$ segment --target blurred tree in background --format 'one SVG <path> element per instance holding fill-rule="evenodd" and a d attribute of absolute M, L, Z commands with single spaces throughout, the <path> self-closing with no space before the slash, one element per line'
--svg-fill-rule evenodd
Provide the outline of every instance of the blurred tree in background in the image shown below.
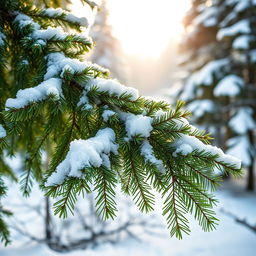
<path fill-rule="evenodd" d="M 254 176 L 255 166 L 256 144 L 255 137 L 256 125 L 255 123 L 256 107 L 256 35 L 255 22 L 256 2 L 251 0 L 239 0 L 227 1 L 211 0 L 203 1 L 193 0 L 191 9 L 187 14 L 184 20 L 186 31 L 186 39 L 182 41 L 180 49 L 184 56 L 182 66 L 186 68 L 188 75 L 181 92 L 182 98 L 188 102 L 188 107 L 194 114 L 194 123 L 211 132 L 216 139 L 216 144 L 227 150 L 231 154 L 242 159 L 244 167 L 247 169 L 247 190 L 253 190 L 255 182 Z"/>
<path fill-rule="evenodd" d="M 118 79 L 122 82 L 126 81 L 127 72 L 125 63 L 124 58 L 124 54 L 122 51 L 120 43 L 116 37 L 113 34 L 111 25 L 109 23 L 109 12 L 106 0 L 103 0 L 100 6 L 100 10 L 96 15 L 94 23 L 91 28 L 89 34 L 95 42 L 96 44 L 94 48 L 91 52 L 89 59 L 94 63 L 96 63 L 110 70 L 111 70 L 111 76 Z"/>

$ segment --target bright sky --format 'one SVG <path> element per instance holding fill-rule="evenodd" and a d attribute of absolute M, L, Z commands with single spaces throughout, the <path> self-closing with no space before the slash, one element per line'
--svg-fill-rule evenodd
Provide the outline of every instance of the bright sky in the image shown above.
<path fill-rule="evenodd" d="M 131 55 L 135 55 L 144 58 L 157 58 L 167 46 L 170 40 L 178 40 L 180 35 L 182 32 L 182 27 L 181 22 L 185 12 L 189 9 L 190 0 L 107 0 L 110 15 L 109 20 L 113 28 L 114 35 L 119 39 L 126 54 Z M 80 5 L 76 5 L 79 0 L 72 0 L 75 4 L 74 12 L 78 13 L 84 12 Z"/>
<path fill-rule="evenodd" d="M 178 39 L 182 31 L 181 21 L 186 11 L 188 10 L 190 1 L 188 0 L 107 0 L 110 13 L 110 22 L 113 28 L 113 32 L 120 40 L 124 50 L 127 54 L 136 55 L 147 58 L 154 58 L 158 57 L 168 44 L 171 39 Z"/>

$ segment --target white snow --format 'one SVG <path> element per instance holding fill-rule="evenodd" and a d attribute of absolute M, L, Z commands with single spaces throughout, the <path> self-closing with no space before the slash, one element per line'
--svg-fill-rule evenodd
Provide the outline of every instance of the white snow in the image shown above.
<path fill-rule="evenodd" d="M 77 106 L 82 106 L 82 109 L 87 110 L 89 110 L 93 108 L 93 106 L 89 103 L 89 99 L 87 95 L 87 91 L 84 90 L 81 97 L 80 98 L 79 102 L 78 102 Z"/>
<path fill-rule="evenodd" d="M 229 65 L 229 59 L 225 58 L 223 59 L 215 60 L 208 63 L 200 70 L 194 73 L 186 82 L 184 91 L 182 93 L 181 98 L 184 100 L 189 100 L 193 98 L 195 88 L 202 85 L 207 86 L 208 86 L 212 85 L 213 81 L 213 74 L 217 77 L 221 75 L 221 70 L 227 65 Z"/>
<path fill-rule="evenodd" d="M 234 9 L 234 12 L 238 12 L 237 13 L 245 11 L 248 8 L 254 8 L 252 7 L 256 5 L 256 0 L 243 0 L 241 1 L 237 0 L 237 4 Z"/>
<path fill-rule="evenodd" d="M 191 153 L 196 150 L 201 151 L 205 151 L 213 155 L 218 155 L 217 159 L 215 160 L 219 162 L 223 162 L 226 164 L 234 165 L 236 169 L 240 169 L 241 167 L 241 161 L 238 159 L 229 155 L 224 154 L 222 150 L 214 146 L 208 145 L 205 144 L 195 137 L 190 135 L 180 134 L 181 137 L 175 141 L 171 144 L 175 149 L 174 153 L 173 151 L 173 156 L 177 158 L 178 154 L 185 156 Z"/>
<path fill-rule="evenodd" d="M 21 62 L 22 65 L 29 65 L 29 61 L 27 59 L 23 59 Z"/>
<path fill-rule="evenodd" d="M 100 67 L 87 61 L 79 61 L 78 59 L 74 59 L 66 57 L 63 53 L 57 52 L 53 53 L 51 53 L 47 55 L 47 62 L 48 60 L 47 67 L 47 71 L 44 76 L 45 80 L 55 76 L 59 75 L 63 76 L 63 74 L 66 70 L 70 70 L 70 71 L 75 73 L 75 72 L 79 73 L 90 67 L 94 67 L 98 69 L 103 72 L 106 72 L 106 69 Z"/>
<path fill-rule="evenodd" d="M 55 27 L 49 27 L 46 29 L 37 29 L 32 32 L 30 36 L 35 39 L 39 39 L 47 41 L 52 39 L 59 40 L 63 40 L 68 36 L 71 34 L 63 31 L 65 30 L 59 27 L 53 28 Z M 77 34 L 77 37 L 78 35 L 80 39 L 84 39 L 84 41 L 88 41 L 90 43 L 92 42 L 90 37 L 82 35 L 83 34 Z"/>
<path fill-rule="evenodd" d="M 175 124 L 177 128 L 177 129 L 181 129 L 183 127 L 187 125 L 190 125 L 192 127 L 189 123 L 188 120 L 182 117 L 183 118 L 175 118 L 171 120 L 174 122 L 175 122 Z"/>
<path fill-rule="evenodd" d="M 210 85 L 213 83 L 213 74 L 217 74 L 224 66 L 229 64 L 229 60 L 225 58 L 223 59 L 215 60 L 208 63 L 198 72 L 195 74 L 197 74 L 195 80 L 193 81 L 197 84 Z"/>
<path fill-rule="evenodd" d="M 239 95 L 241 87 L 244 85 L 244 82 L 242 78 L 236 75 L 231 74 L 223 78 L 217 85 L 214 89 L 214 96 L 230 96 L 230 97 L 234 96 Z"/>
<path fill-rule="evenodd" d="M 36 39 L 49 40 L 53 38 L 60 40 L 64 40 L 68 35 L 68 33 L 64 32 L 62 28 L 58 27 L 57 28 L 49 27 L 46 29 L 34 30 L 31 35 L 32 38 Z"/>
<path fill-rule="evenodd" d="M 255 63 L 256 61 L 256 50 L 251 50 L 250 53 L 250 58 L 253 63 Z"/>
<path fill-rule="evenodd" d="M 233 42 L 232 47 L 235 49 L 242 49 L 244 50 L 249 48 L 250 47 L 250 43 L 254 37 L 250 35 L 242 35 L 235 38 L 235 40 Z"/>
<path fill-rule="evenodd" d="M 50 17 L 65 15 L 64 18 L 64 20 L 75 23 L 79 24 L 81 26 L 88 26 L 88 20 L 84 17 L 78 17 L 60 8 L 47 8 L 45 9 L 44 9 L 43 13 Z"/>
<path fill-rule="evenodd" d="M 197 100 L 193 101 L 187 105 L 188 109 L 194 114 L 192 115 L 198 118 L 202 117 L 205 113 L 212 113 L 216 110 L 215 105 L 213 101 L 209 99 L 203 99 L 201 100 Z"/>
<path fill-rule="evenodd" d="M 6 131 L 2 125 L 0 123 L 0 138 L 2 138 L 6 137 Z"/>
<path fill-rule="evenodd" d="M 148 141 L 149 140 L 144 140 L 141 146 L 140 150 L 141 154 L 145 159 L 148 162 L 156 166 L 161 173 L 165 173 L 166 170 L 165 169 L 162 160 L 157 159 L 154 154 L 153 149 L 153 148 Z"/>
<path fill-rule="evenodd" d="M 166 115 L 167 113 L 167 112 L 162 110 L 161 108 L 160 110 L 156 111 L 154 116 L 156 117 L 160 117 Z"/>
<path fill-rule="evenodd" d="M 57 99 L 58 98 L 63 95 L 62 94 L 61 83 L 62 85 L 62 80 L 57 78 L 51 78 L 39 84 L 38 86 L 17 91 L 16 98 L 11 98 L 7 99 L 5 106 L 7 110 L 10 108 L 14 108 L 19 109 L 24 107 L 28 105 L 33 102 L 36 102 L 44 100 L 50 95 L 54 95 Z"/>
<path fill-rule="evenodd" d="M 196 84 L 193 82 L 197 79 L 196 78 L 197 73 L 193 73 L 195 74 L 192 74 L 186 82 L 185 85 L 183 92 L 182 90 L 181 98 L 182 100 L 187 101 L 193 99 L 194 93 L 195 95 L 194 89 L 195 91 Z"/>
<path fill-rule="evenodd" d="M 250 130 L 252 130 L 256 128 L 256 124 L 254 119 L 253 116 L 253 110 L 249 107 L 242 107 L 240 108 L 239 108 L 235 115 L 230 119 L 229 124 L 228 124 L 230 128 L 238 134 L 244 134 Z"/>
<path fill-rule="evenodd" d="M 28 25 L 30 25 L 36 30 L 40 29 L 40 25 L 32 20 L 30 17 L 22 13 L 16 12 L 13 13 L 17 15 L 16 16 L 14 20 L 14 22 L 17 22 L 22 29 Z"/>
<path fill-rule="evenodd" d="M 150 117 L 146 116 L 139 114 L 141 115 L 130 114 L 132 113 L 127 113 L 121 112 L 120 115 L 121 119 L 125 122 L 125 126 L 128 138 L 130 138 L 133 136 L 140 135 L 147 138 L 148 137 L 150 136 L 150 133 L 153 129 L 152 124 L 151 126 L 153 119 Z"/>
<path fill-rule="evenodd" d="M 110 117 L 116 114 L 114 111 L 110 110 L 106 109 L 108 110 L 104 110 L 102 114 L 103 119 L 105 122 L 109 120 Z"/>
<path fill-rule="evenodd" d="M 63 53 L 57 52 L 55 53 L 50 53 L 47 57 L 47 62 L 48 60 L 47 67 L 47 71 L 45 75 L 44 74 L 44 79 L 48 79 L 55 76 L 60 74 L 67 69 L 67 67 L 75 72 L 81 72 L 89 66 L 89 63 L 85 61 L 83 62 L 79 61 L 78 59 L 74 59 L 66 57 Z"/>
<path fill-rule="evenodd" d="M 255 216 L 256 208 L 256 198 L 255 193 L 245 193 L 244 187 L 228 183 L 224 183 L 221 190 L 216 192 L 216 196 L 220 203 L 215 209 L 217 213 L 217 217 L 220 221 L 217 229 L 211 232 L 204 232 L 198 226 L 197 222 L 189 218 L 192 233 L 181 240 L 175 238 L 171 238 L 167 229 L 160 224 L 164 222 L 160 209 L 153 217 L 159 227 L 156 232 L 156 227 L 152 228 L 156 233 L 155 235 L 143 233 L 135 227 L 131 227 L 129 230 L 138 235 L 141 241 L 137 241 L 131 238 L 126 239 L 121 242 L 102 244 L 101 243 L 97 246 L 65 253 L 66 256 L 82 256 L 86 255 L 93 256 L 190 256 L 255 256 L 255 233 L 223 213 L 223 209 L 231 212 L 240 218 L 245 219 L 252 224 L 256 224 Z M 33 189 L 33 192 L 29 198 L 21 198 L 18 184 L 11 184 L 8 195 L 3 202 L 6 207 L 14 212 L 14 216 L 11 223 L 16 224 L 18 219 L 27 232 L 40 238 L 43 238 L 44 231 L 43 226 L 43 219 L 36 211 L 39 207 L 39 202 L 44 202 L 42 194 L 39 189 Z M 49 249 L 46 245 L 39 244 L 29 240 L 17 232 L 12 230 L 12 243 L 7 247 L 2 246 L 0 249 L 0 256 L 60 256 L 64 254 Z M 108 230 L 116 227 L 115 225 L 119 220 L 120 226 L 124 215 L 132 221 L 139 216 L 144 218 L 145 223 L 142 227 L 142 230 L 147 231 L 147 214 L 142 215 L 136 211 L 137 209 L 127 202 L 123 203 L 126 197 L 118 201 L 122 206 L 119 212 L 120 219 L 103 224 L 108 225 Z M 68 219 L 66 223 L 64 221 L 52 216 L 54 223 L 57 222 L 56 229 L 62 225 L 72 225 L 79 220 L 71 216 Z M 77 235 L 82 235 L 78 238 L 86 238 L 79 222 L 78 225 L 73 227 L 68 234 L 72 234 L 72 238 L 76 239 Z M 80 211 L 87 213 L 90 206 L 87 199 L 78 200 Z M 156 201 L 157 206 L 161 205 L 161 199 Z M 93 227 L 100 225 L 99 222 L 95 221 Z M 91 216 L 88 216 L 86 220 L 91 221 Z"/>
<path fill-rule="evenodd" d="M 215 25 L 217 24 L 216 13 L 218 12 L 218 8 L 214 7 L 216 6 L 212 6 L 210 7 L 204 8 L 201 13 L 201 14 L 196 17 L 193 21 L 193 26 L 197 26 L 201 24 L 202 24 L 206 27 L 216 26 Z"/>
<path fill-rule="evenodd" d="M 99 167 L 102 165 L 107 166 L 105 167 L 110 168 L 109 155 L 111 152 L 115 154 L 117 153 L 118 146 L 115 142 L 115 134 L 113 130 L 109 128 L 105 128 L 98 131 L 95 137 L 90 138 L 86 140 L 78 139 L 80 140 L 74 140 L 70 145 L 69 151 L 65 159 L 57 166 L 56 171 L 49 176 L 46 183 L 46 186 L 50 186 L 63 183 L 67 176 L 74 177 L 82 177 L 83 173 L 82 174 L 81 170 L 87 167 Z"/>
<path fill-rule="evenodd" d="M 130 100 L 134 101 L 138 99 L 139 95 L 139 93 L 137 89 L 123 85 L 116 80 L 111 79 L 95 78 L 96 79 L 92 79 L 89 81 L 89 85 L 86 86 L 91 87 L 96 86 L 98 87 L 98 91 L 102 92 L 106 92 L 111 96 L 115 96 L 119 97 L 124 94 L 131 95 Z"/>
<path fill-rule="evenodd" d="M 228 140 L 227 144 L 229 148 L 227 151 L 227 153 L 242 160 L 243 165 L 246 166 L 250 166 L 251 162 L 251 154 L 253 154 L 253 151 L 250 145 L 250 143 L 247 135 L 245 134 L 246 135 L 237 136 L 232 138 Z"/>
<path fill-rule="evenodd" d="M 250 25 L 248 20 L 241 20 L 239 21 L 233 25 L 232 26 L 220 29 L 217 35 L 218 40 L 222 40 L 225 37 L 232 37 L 238 34 L 250 34 L 251 32 Z"/>
<path fill-rule="evenodd" d="M 1 31 L 0 33 L 0 46 L 3 46 L 4 45 L 4 41 L 6 38 L 6 37 Z"/>
<path fill-rule="evenodd" d="M 181 144 L 184 142 L 178 141 L 176 147 L 177 145 L 177 148 L 173 153 L 172 155 L 175 157 L 179 156 L 177 155 L 181 155 L 185 156 L 191 153 L 192 153 L 193 149 L 189 144 Z"/>

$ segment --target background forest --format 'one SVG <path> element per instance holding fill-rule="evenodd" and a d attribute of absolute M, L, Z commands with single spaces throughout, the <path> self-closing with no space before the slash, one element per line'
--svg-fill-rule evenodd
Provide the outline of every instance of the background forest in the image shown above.
<path fill-rule="evenodd" d="M 97 210 L 94 204 L 94 194 L 86 196 L 86 200 L 79 200 L 74 210 L 74 215 L 63 220 L 56 217 L 51 209 L 54 200 L 44 196 L 38 185 L 34 185 L 30 197 L 23 197 L 18 183 L 5 179 L 8 189 L 7 196 L 2 199 L 3 205 L 14 213 L 7 219 L 10 229 L 12 243 L 6 247 L 0 245 L 0 256 L 46 255 L 53 256 L 59 255 L 78 256 L 82 255 L 99 256 L 135 255 L 140 256 L 204 255 L 237 256 L 243 255 L 252 256 L 256 253 L 256 30 L 256 0 L 181 0 L 177 1 L 165 0 L 113 0 L 89 1 L 93 7 L 81 4 L 80 0 L 56 1 L 55 5 L 71 12 L 80 17 L 89 16 L 89 35 L 95 43 L 94 49 L 85 55 L 87 59 L 109 70 L 111 78 L 116 78 L 122 83 L 136 88 L 144 95 L 168 102 L 174 106 L 178 100 L 183 100 L 192 114 L 190 121 L 194 126 L 211 134 L 213 144 L 221 148 L 225 152 L 242 160 L 243 172 L 241 177 L 231 177 L 216 170 L 215 176 L 224 180 L 221 186 L 216 192 L 216 197 L 219 202 L 214 208 L 219 222 L 215 231 L 203 232 L 192 218 L 188 217 L 191 222 L 191 233 L 180 240 L 170 236 L 163 224 L 163 217 L 160 211 L 160 206 L 156 203 L 157 212 L 143 215 L 126 195 L 117 196 L 119 210 L 117 220 L 104 221 L 96 214 Z M 22 176 L 24 171 L 23 154 L 13 157 L 5 155 L 5 160 L 17 176 Z M 33 1 L 38 7 L 47 6 L 47 1 Z M 47 155 L 42 154 L 43 162 L 48 163 Z M 156 202 L 161 201 L 160 195 Z"/>

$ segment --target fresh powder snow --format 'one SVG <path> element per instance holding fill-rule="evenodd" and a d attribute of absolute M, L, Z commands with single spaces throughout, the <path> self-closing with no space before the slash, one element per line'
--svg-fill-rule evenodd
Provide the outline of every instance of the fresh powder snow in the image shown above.
<path fill-rule="evenodd" d="M 91 79 L 88 84 L 85 85 L 89 87 L 97 86 L 98 91 L 107 93 L 111 96 L 115 96 L 119 97 L 125 94 L 130 95 L 130 100 L 134 101 L 138 99 L 139 97 L 139 93 L 137 89 L 123 85 L 116 80 L 112 79 L 94 78 L 96 79 Z"/>
<path fill-rule="evenodd" d="M 195 117 L 199 118 L 205 114 L 206 113 L 213 113 L 216 109 L 215 104 L 212 100 L 208 99 L 203 99 L 201 100 L 197 100 L 193 101 L 187 105 L 188 109 L 192 112 Z"/>
<path fill-rule="evenodd" d="M 45 14 L 50 17 L 54 17 L 64 15 L 64 20 L 66 20 L 66 21 L 79 24 L 81 26 L 88 26 L 88 20 L 84 17 L 78 17 L 60 8 L 47 8 L 42 12 Z"/>
<path fill-rule="evenodd" d="M 165 173 L 166 170 L 165 170 L 163 162 L 155 157 L 153 150 L 153 148 L 148 141 L 149 140 L 144 140 L 141 146 L 140 150 L 141 154 L 145 159 L 148 162 L 156 166 L 161 173 Z"/>
<path fill-rule="evenodd" d="M 248 132 L 250 130 L 252 130 L 256 128 L 256 124 L 253 117 L 253 110 L 249 107 L 243 107 L 239 108 L 235 115 L 230 119 L 229 123 L 229 127 L 238 134 L 244 134 Z"/>
<path fill-rule="evenodd" d="M 121 119 L 125 122 L 125 126 L 128 138 L 130 138 L 137 135 L 140 135 L 147 138 L 148 137 L 150 136 L 150 133 L 153 129 L 152 124 L 151 126 L 152 122 L 153 119 L 150 117 L 142 115 L 137 115 L 129 113 L 125 113 L 123 111 L 120 115 Z"/>
<path fill-rule="evenodd" d="M 0 123 L 0 138 L 2 138 L 6 137 L 6 131 L 2 125 Z"/>
<path fill-rule="evenodd" d="M 224 154 L 222 150 L 214 146 L 208 145 L 205 144 L 195 137 L 193 136 L 181 134 L 179 139 L 178 139 L 172 143 L 172 145 L 175 149 L 172 155 L 177 158 L 178 154 L 185 156 L 191 153 L 196 150 L 200 151 L 204 151 L 209 153 L 213 155 L 217 155 L 216 161 L 217 159 L 217 161 L 232 165 L 236 168 L 239 169 L 241 168 L 241 161 L 238 159 L 234 157 Z"/>
<path fill-rule="evenodd" d="M 249 48 L 250 47 L 250 43 L 254 37 L 250 35 L 240 35 L 242 36 L 238 36 L 233 42 L 232 47 L 235 49 L 245 50 Z"/>
<path fill-rule="evenodd" d="M 218 77 L 222 75 L 222 68 L 229 64 L 229 60 L 228 58 L 224 58 L 224 59 L 215 60 L 208 63 L 199 71 L 195 73 L 187 80 L 184 91 L 182 93 L 181 98 L 184 100 L 188 100 L 192 99 L 194 94 L 195 88 L 202 85 L 207 86 L 213 85 L 212 84 L 214 75 Z"/>
<path fill-rule="evenodd" d="M 0 46 L 3 46 L 4 45 L 4 41 L 6 38 L 6 37 L 1 31 L 0 33 Z"/>
<path fill-rule="evenodd" d="M 6 109 L 13 108 L 19 109 L 24 107 L 28 105 L 33 102 L 36 102 L 44 100 L 50 95 L 54 95 L 57 99 L 61 97 L 62 95 L 62 90 L 61 88 L 62 80 L 57 78 L 51 78 L 41 83 L 37 86 L 32 88 L 28 88 L 21 90 L 17 91 L 16 98 L 10 98 L 7 100 L 5 105 Z"/>
<path fill-rule="evenodd" d="M 251 33 L 250 24 L 248 20 L 240 20 L 240 21 L 229 27 L 224 28 L 220 29 L 218 33 L 217 34 L 217 38 L 220 40 L 224 38 L 225 37 L 232 37 L 241 33 L 247 34 Z"/>
<path fill-rule="evenodd" d="M 108 110 L 104 110 L 102 114 L 103 119 L 105 122 L 109 120 L 110 117 L 116 114 L 114 111 L 110 110 L 106 109 Z"/>
<path fill-rule="evenodd" d="M 238 95 L 240 92 L 241 88 L 244 84 L 244 80 L 238 76 L 236 75 L 231 74 L 223 78 L 217 85 L 214 89 L 214 96 L 230 96 L 230 97 Z"/>
<path fill-rule="evenodd" d="M 14 20 L 14 22 L 19 24 L 20 28 L 22 29 L 29 25 L 33 27 L 33 29 L 38 30 L 36 29 L 40 29 L 40 25 L 32 20 L 30 17 L 22 13 L 15 12 L 16 16 Z"/>
<path fill-rule="evenodd" d="M 109 128 L 106 128 L 99 130 L 95 136 L 86 140 L 81 139 L 72 141 L 70 145 L 69 151 L 65 159 L 57 166 L 56 171 L 51 174 L 47 179 L 46 186 L 51 186 L 63 183 L 66 177 L 82 177 L 83 174 L 81 170 L 87 167 L 97 167 L 104 166 L 110 169 L 109 154 L 112 153 L 117 154 L 118 145 L 115 142 L 115 134 L 113 130 Z"/>
<path fill-rule="evenodd" d="M 226 152 L 232 156 L 236 157 L 240 159 L 241 159 L 243 165 L 246 166 L 250 166 L 251 164 L 251 155 L 253 152 L 253 150 L 251 146 L 247 135 L 240 135 L 242 136 L 237 136 L 232 138 L 227 141 L 227 144 L 229 148 Z"/>

